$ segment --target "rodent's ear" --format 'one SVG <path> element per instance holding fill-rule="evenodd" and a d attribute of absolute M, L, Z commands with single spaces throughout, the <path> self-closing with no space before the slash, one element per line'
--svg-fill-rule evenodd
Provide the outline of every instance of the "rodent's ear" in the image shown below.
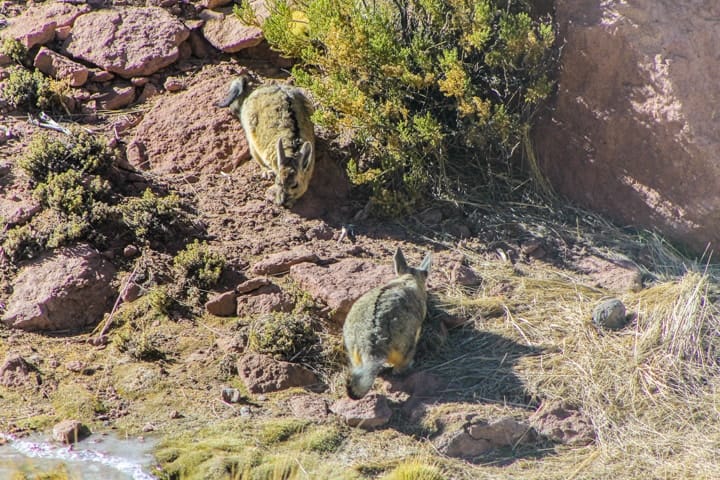
<path fill-rule="evenodd" d="M 282 138 L 278 138 L 277 147 L 277 153 L 278 161 L 279 165 L 288 165 L 289 161 L 285 154 L 282 142 Z"/>
<path fill-rule="evenodd" d="M 394 255 L 394 262 L 395 272 L 397 276 L 402 275 L 408 273 L 410 270 L 408 266 L 405 258 L 401 249 L 399 246 Z"/>
<path fill-rule="evenodd" d="M 239 78 L 232 81 L 229 91 L 224 99 L 217 103 L 217 106 L 222 108 L 227 107 L 237 98 L 243 93 L 247 81 L 246 77 L 243 76 Z"/>
<path fill-rule="evenodd" d="M 300 170 L 304 171 L 308 171 L 313 165 L 313 148 L 310 142 L 305 142 L 302 147 L 300 153 L 300 160 L 299 164 L 300 166 Z"/>
<path fill-rule="evenodd" d="M 425 257 L 418 269 L 425 272 L 428 275 L 432 264 L 432 253 L 428 253 Z"/>

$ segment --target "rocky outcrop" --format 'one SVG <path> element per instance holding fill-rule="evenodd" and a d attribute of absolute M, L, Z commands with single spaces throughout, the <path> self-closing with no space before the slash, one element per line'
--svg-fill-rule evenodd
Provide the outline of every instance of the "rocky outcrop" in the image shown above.
<path fill-rule="evenodd" d="M 237 307 L 236 314 L 239 316 L 250 316 L 275 312 L 288 312 L 292 311 L 294 304 L 293 298 L 279 287 L 273 284 L 269 284 L 242 295 L 238 296 L 236 301 Z"/>
<path fill-rule="evenodd" d="M 583 446 L 593 443 L 596 438 L 596 433 L 589 417 L 579 410 L 559 401 L 551 401 L 543 404 L 530 419 L 531 424 L 544 436 L 556 442 L 574 446 Z"/>
<path fill-rule="evenodd" d="M 53 40 L 57 29 L 71 26 L 77 17 L 90 10 L 88 5 L 74 5 L 62 2 L 46 2 L 29 7 L 23 14 L 11 20 L 8 27 L 0 31 L 0 38 L 13 38 L 21 42 L 25 47 L 29 49 L 37 45 L 45 45 Z"/>
<path fill-rule="evenodd" d="M 100 321 L 115 293 L 111 285 L 116 269 L 88 244 L 55 250 L 24 267 L 17 276 L 14 283 L 14 290 L 7 303 L 7 308 L 1 320 L 8 327 L 35 331 L 39 330 L 46 331 L 73 329 L 95 324 Z"/>
<path fill-rule="evenodd" d="M 318 383 L 318 379 L 314 373 L 301 365 L 277 360 L 265 355 L 252 353 L 244 356 L 238 361 L 237 370 L 248 391 L 252 393 L 265 393 L 278 391 L 293 387 L 301 387 L 314 385 Z"/>
<path fill-rule="evenodd" d="M 75 420 L 65 420 L 60 422 L 53 427 L 53 439 L 65 444 L 71 444 L 83 439 L 90 435 L 89 429 L 79 421 Z"/>
<path fill-rule="evenodd" d="M 230 171 L 251 157 L 240 122 L 226 109 L 216 107 L 215 103 L 222 98 L 235 74 L 209 68 L 196 78 L 200 79 L 185 90 L 174 95 L 161 98 L 145 116 L 135 130 L 135 135 L 128 146 L 128 159 L 134 167 L 161 172 L 211 172 Z"/>
<path fill-rule="evenodd" d="M 65 44 L 65 49 L 74 57 L 91 63 L 125 78 L 149 75 L 175 62 L 180 56 L 179 45 L 189 37 L 189 30 L 174 16 L 159 7 L 123 7 L 110 10 L 100 10 L 83 15 L 77 19 L 70 35 Z"/>
<path fill-rule="evenodd" d="M 221 11 L 204 10 L 200 15 L 205 22 L 202 28 L 202 33 L 209 43 L 218 50 L 228 53 L 234 53 L 260 44 L 264 38 L 261 30 L 254 26 L 245 25 L 233 14 L 232 9 L 225 9 Z M 260 20 L 268 15 L 264 0 L 254 0 L 250 2 L 257 16 Z"/>
<path fill-rule="evenodd" d="M 272 254 L 265 257 L 253 265 L 251 270 L 253 274 L 264 275 L 273 275 L 287 272 L 292 265 L 303 263 L 317 263 L 319 258 L 316 254 L 303 247 L 299 247 L 291 250 Z"/>
<path fill-rule="evenodd" d="M 538 121 L 534 134 L 536 152 L 544 171 L 559 192 L 586 207 L 604 212 L 624 224 L 659 229 L 669 236 L 701 251 L 710 243 L 716 248 L 720 243 L 720 118 L 715 111 L 720 95 L 717 73 L 720 63 L 716 53 L 717 19 L 720 14 L 720 4 L 711 2 L 624 1 L 556 0 L 556 16 L 563 44 L 557 94 L 548 113 Z"/>
<path fill-rule="evenodd" d="M 315 298 L 321 300 L 333 310 L 333 318 L 340 323 L 344 320 L 352 305 L 359 297 L 369 290 L 390 280 L 393 276 L 392 267 L 388 265 L 378 265 L 366 260 L 349 258 L 327 266 L 320 266 L 309 263 L 302 263 L 292 266 L 290 270 L 290 276 L 305 290 Z"/>
<path fill-rule="evenodd" d="M 342 398 L 333 403 L 330 409 L 333 413 L 343 418 L 348 425 L 368 430 L 374 429 L 386 425 L 392 416 L 392 411 L 390 408 L 386 397 L 382 395 L 371 393 L 358 400 L 352 400 L 348 398 Z"/>
<path fill-rule="evenodd" d="M 88 78 L 89 71 L 86 67 L 63 56 L 49 49 L 42 47 L 38 52 L 34 60 L 34 66 L 43 73 L 59 80 L 68 80 L 70 87 L 78 87 L 84 85 Z"/>
<path fill-rule="evenodd" d="M 0 367 L 0 385 L 7 387 L 16 387 L 24 385 L 29 381 L 32 368 L 30 364 L 19 354 L 8 354 Z"/>

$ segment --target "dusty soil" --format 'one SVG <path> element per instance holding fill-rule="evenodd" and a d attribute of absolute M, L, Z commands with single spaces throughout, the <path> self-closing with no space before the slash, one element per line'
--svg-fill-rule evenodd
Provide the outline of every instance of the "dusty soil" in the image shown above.
<path fill-rule="evenodd" d="M 108 334 L 109 344 L 92 346 L 93 329 L 40 334 L 0 328 L 0 357 L 17 353 L 32 366 L 19 386 L 0 386 L 0 431 L 22 434 L 69 418 L 80 419 L 96 431 L 115 429 L 123 435 L 155 435 L 165 440 L 160 459 L 170 478 L 181 478 L 184 467 L 175 464 L 184 445 L 220 456 L 224 447 L 208 447 L 202 439 L 231 437 L 267 455 L 274 450 L 314 455 L 316 478 L 375 478 L 403 458 L 422 457 L 441 466 L 448 478 L 475 478 L 483 472 L 499 476 L 521 474 L 525 468 L 552 477 L 541 465 L 545 456 L 562 455 L 566 446 L 547 437 L 455 459 L 439 453 L 433 441 L 480 417 L 491 423 L 506 416 L 526 422 L 547 398 L 541 386 L 542 359 L 563 356 L 562 347 L 527 332 L 525 318 L 561 323 L 560 331 L 595 333 L 588 323 L 593 304 L 603 296 L 624 295 L 643 287 L 640 265 L 648 254 L 639 243 L 614 247 L 601 239 L 612 226 L 582 212 L 538 205 L 435 202 L 406 219 L 382 220 L 362 214 L 368 199 L 350 185 L 343 171 L 344 152 L 326 132 L 319 132 L 318 162 L 309 192 L 290 210 L 273 205 L 266 192 L 272 183 L 249 158 L 239 121 L 215 106 L 232 76 L 247 70 L 259 79 L 286 79 L 277 59 L 263 46 L 231 56 L 219 54 L 203 59 L 193 57 L 152 75 L 152 82 L 162 86 L 167 78 L 181 79 L 182 90 L 162 93 L 117 112 L 100 112 L 57 118 L 66 123 L 77 122 L 117 145 L 118 157 L 113 173 L 125 179 L 128 190 L 141 191 L 147 186 L 178 194 L 192 213 L 194 231 L 168 241 L 136 245 L 138 254 L 125 255 L 128 244 L 118 235 L 102 253 L 120 270 L 114 283 L 119 292 L 132 269 L 140 265 L 142 287 L 173 282 L 168 272 L 173 254 L 197 237 L 228 260 L 221 281 L 212 291 L 175 299 L 179 303 L 166 315 L 153 314 L 151 294 L 141 289 L 138 300 L 124 302 Z M 238 377 L 236 363 L 246 347 L 243 330 L 253 318 L 215 317 L 206 312 L 201 301 L 255 276 L 250 267 L 267 255 L 289 250 L 299 245 L 316 254 L 322 265 L 353 257 L 389 265 L 393 251 L 401 245 L 411 264 L 417 264 L 428 250 L 436 255 L 430 280 L 433 301 L 414 371 L 427 372 L 444 380 L 433 387 L 401 385 L 389 374 L 375 388 L 389 399 L 390 423 L 368 433 L 350 427 L 323 407 L 345 397 L 340 328 L 320 298 L 313 298 L 284 273 L 270 279 L 295 302 L 295 309 L 317 320 L 321 349 L 300 361 L 322 379 L 322 389 L 294 389 L 263 395 L 250 395 Z M 26 210 L 34 206 L 28 179 L 15 163 L 39 128 L 28 124 L 24 112 L 6 112 L 0 119 L 15 135 L 0 148 L 0 215 L 8 219 L 20 206 Z M 528 295 L 529 284 L 548 280 L 570 286 L 582 309 L 558 312 L 551 294 Z M 322 434 L 333 436 L 337 443 L 325 450 L 307 447 L 298 437 Z M 9 298 L 16 269 L 5 268 L 0 303 Z M 139 359 L 132 355 L 142 341 L 150 342 L 155 356 Z M 241 403 L 226 402 L 220 393 L 228 387 L 241 391 Z M 279 422 L 291 430 L 279 440 L 268 437 Z M 541 320 L 547 309 L 558 316 Z M 312 396 L 307 406 L 297 399 Z M 585 450 L 574 458 L 593 455 Z"/>

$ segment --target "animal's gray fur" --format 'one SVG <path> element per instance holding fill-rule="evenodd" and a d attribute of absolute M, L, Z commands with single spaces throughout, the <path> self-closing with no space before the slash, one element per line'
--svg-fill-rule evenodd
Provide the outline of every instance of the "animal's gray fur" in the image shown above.
<path fill-rule="evenodd" d="M 289 207 L 307 191 L 315 165 L 315 145 L 314 126 L 310 118 L 313 112 L 312 104 L 298 87 L 275 83 L 262 85 L 247 95 L 247 78 L 243 76 L 233 81 L 226 97 L 217 105 L 228 108 L 240 119 L 246 134 L 251 155 L 263 169 L 275 175 L 275 203 Z"/>
<path fill-rule="evenodd" d="M 354 399 L 362 398 L 371 388 L 378 373 L 386 363 L 392 364 L 396 373 L 400 373 L 412 363 L 417 343 L 427 311 L 427 298 L 426 283 L 432 259 L 429 253 L 418 268 L 409 267 L 400 248 L 398 248 L 394 257 L 395 270 L 397 277 L 384 285 L 371 290 L 358 299 L 352 307 L 345 321 L 343 332 L 345 346 L 351 365 L 351 370 L 347 383 L 347 391 L 349 396 Z"/>

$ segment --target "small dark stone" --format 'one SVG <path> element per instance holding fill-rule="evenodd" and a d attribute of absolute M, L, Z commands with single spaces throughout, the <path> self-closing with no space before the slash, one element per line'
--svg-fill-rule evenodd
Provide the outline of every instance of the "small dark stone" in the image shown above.
<path fill-rule="evenodd" d="M 612 330 L 617 330 L 623 328 L 627 323 L 628 318 L 624 304 L 618 299 L 611 299 L 603 301 L 593 309 L 592 320 L 596 326 Z"/>

